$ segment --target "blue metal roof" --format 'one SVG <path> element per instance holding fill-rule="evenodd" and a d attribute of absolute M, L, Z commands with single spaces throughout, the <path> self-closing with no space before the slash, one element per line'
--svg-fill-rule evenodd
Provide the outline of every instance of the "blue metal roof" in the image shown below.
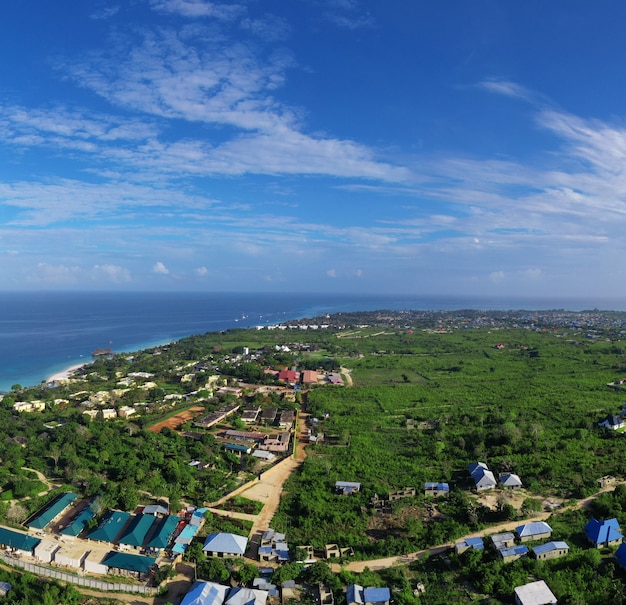
<path fill-rule="evenodd" d="M 520 556 L 528 553 L 529 551 L 528 547 L 524 545 L 518 545 L 512 547 L 500 549 L 499 551 L 502 557 L 505 558 L 511 556 Z"/>
<path fill-rule="evenodd" d="M 584 529 L 585 534 L 595 545 L 611 542 L 623 538 L 619 527 L 619 523 L 616 518 L 600 521 L 592 518 L 587 524 Z"/>
<path fill-rule="evenodd" d="M 614 556 L 618 563 L 624 568 L 626 568 L 626 543 L 622 543 L 615 552 Z"/>
<path fill-rule="evenodd" d="M 539 545 L 533 548 L 533 553 L 536 555 L 544 554 L 551 551 L 556 550 L 569 550 L 569 547 L 567 543 L 563 541 L 551 541 L 544 544 Z"/>
<path fill-rule="evenodd" d="M 516 531 L 520 537 L 525 537 L 544 534 L 545 533 L 551 533 L 552 529 L 546 522 L 540 521 L 538 522 L 531 522 L 517 527 Z"/>
<path fill-rule="evenodd" d="M 425 489 L 436 489 L 439 491 L 449 491 L 449 485 L 448 483 L 426 482 L 425 485 Z"/>
<path fill-rule="evenodd" d="M 484 549 L 484 543 L 483 539 L 479 537 L 474 537 L 476 538 L 469 538 L 465 539 L 465 543 L 469 546 L 476 550 L 480 550 Z"/>
<path fill-rule="evenodd" d="M 375 603 L 386 602 L 390 600 L 390 592 L 389 588 L 364 588 L 364 601 L 368 603 Z"/>

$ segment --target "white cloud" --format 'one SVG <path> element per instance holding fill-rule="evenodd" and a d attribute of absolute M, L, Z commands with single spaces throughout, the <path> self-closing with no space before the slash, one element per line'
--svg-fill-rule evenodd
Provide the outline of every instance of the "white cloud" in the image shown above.
<path fill-rule="evenodd" d="M 489 92 L 530 101 L 536 98 L 535 93 L 517 83 L 505 80 L 495 79 L 488 79 L 480 82 L 477 86 Z"/>
<path fill-rule="evenodd" d="M 230 3 L 226 4 L 204 0 L 151 0 L 151 5 L 154 10 L 161 12 L 178 14 L 185 17 L 192 18 L 214 18 L 220 20 L 229 21 L 238 17 L 246 12 L 246 8 L 244 4 Z"/>
<path fill-rule="evenodd" d="M 336 278 L 337 276 L 336 270 L 334 269 L 330 269 L 326 271 L 326 275 L 330 278 Z"/>
<path fill-rule="evenodd" d="M 106 20 L 111 18 L 117 14 L 120 9 L 120 5 L 115 5 L 107 7 L 97 10 L 90 15 L 91 19 L 96 20 Z"/>
<path fill-rule="evenodd" d="M 92 279 L 97 282 L 106 281 L 119 284 L 123 283 L 127 283 L 131 281 L 131 275 L 129 270 L 121 266 L 109 264 L 102 265 L 94 265 L 92 272 Z"/>
<path fill-rule="evenodd" d="M 504 281 L 506 277 L 505 272 L 503 271 L 495 271 L 491 273 L 490 272 L 489 278 L 491 282 L 496 283 L 500 283 Z"/>
<path fill-rule="evenodd" d="M 28 273 L 27 280 L 32 283 L 37 283 L 49 286 L 61 286 L 72 285 L 78 283 L 81 275 L 81 269 L 77 266 L 68 266 L 61 264 L 55 265 L 41 262 L 36 265 L 34 271 Z"/>
<path fill-rule="evenodd" d="M 208 275 L 209 271 L 208 270 L 205 266 L 203 266 L 195 269 L 195 271 L 196 275 L 200 277 L 204 277 Z"/>
<path fill-rule="evenodd" d="M 273 42 L 287 39 L 291 33 L 291 28 L 287 21 L 281 17 L 267 13 L 264 17 L 256 19 L 247 18 L 242 20 L 240 24 L 241 29 L 248 31 L 267 42 Z"/>
<path fill-rule="evenodd" d="M 152 272 L 158 274 L 164 275 L 168 275 L 170 273 L 167 267 L 160 261 L 156 262 L 152 269 Z"/>

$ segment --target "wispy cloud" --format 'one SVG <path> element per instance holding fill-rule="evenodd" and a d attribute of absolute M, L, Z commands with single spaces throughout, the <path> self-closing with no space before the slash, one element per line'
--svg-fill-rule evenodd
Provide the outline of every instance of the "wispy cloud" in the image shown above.
<path fill-rule="evenodd" d="M 99 9 L 95 11 L 90 15 L 91 19 L 96 20 L 106 20 L 111 18 L 117 14 L 120 9 L 120 5 L 115 5 L 106 7 Z"/>
<path fill-rule="evenodd" d="M 176 14 L 190 18 L 212 18 L 226 21 L 230 21 L 246 13 L 246 5 L 239 3 L 221 3 L 204 0 L 151 0 L 150 4 L 154 10 L 165 13 Z"/>
<path fill-rule="evenodd" d="M 376 23 L 375 19 L 369 11 L 363 9 L 357 0 L 326 0 L 326 9 L 324 12 L 324 16 L 327 21 L 337 27 L 350 30 L 362 29 L 375 27 Z"/>

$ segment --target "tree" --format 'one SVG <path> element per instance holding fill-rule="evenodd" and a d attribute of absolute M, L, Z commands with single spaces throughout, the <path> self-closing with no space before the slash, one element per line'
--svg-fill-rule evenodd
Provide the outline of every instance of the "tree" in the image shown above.
<path fill-rule="evenodd" d="M 226 582 L 230 578 L 230 573 L 222 559 L 216 558 L 210 558 L 205 561 L 201 562 L 197 565 L 198 576 L 204 579 L 215 582 L 220 583 Z"/>
<path fill-rule="evenodd" d="M 250 563 L 243 562 L 237 569 L 234 575 L 238 582 L 243 585 L 246 585 L 259 576 L 259 572 L 258 568 L 254 565 Z"/>

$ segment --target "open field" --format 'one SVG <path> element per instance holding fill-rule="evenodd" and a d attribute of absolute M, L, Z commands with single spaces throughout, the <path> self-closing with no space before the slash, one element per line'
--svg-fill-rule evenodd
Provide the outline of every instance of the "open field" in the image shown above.
<path fill-rule="evenodd" d="M 194 407 L 187 409 L 149 427 L 146 430 L 156 433 L 160 433 L 163 428 L 167 427 L 173 430 L 178 428 L 186 422 L 193 419 L 206 409 L 202 406 L 194 406 Z"/>

